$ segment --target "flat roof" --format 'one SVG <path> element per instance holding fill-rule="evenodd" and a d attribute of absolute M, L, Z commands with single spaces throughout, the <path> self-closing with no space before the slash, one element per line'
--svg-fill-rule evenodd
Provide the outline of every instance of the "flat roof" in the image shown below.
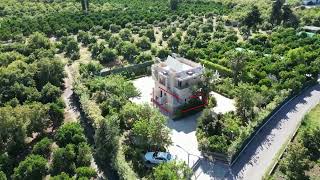
<path fill-rule="evenodd" d="M 186 63 L 185 63 L 181 60 L 176 59 L 171 56 L 168 56 L 167 60 L 163 62 L 168 66 L 162 67 L 165 69 L 169 71 L 172 70 L 176 72 L 179 72 L 186 71 L 194 69 L 194 67 Z"/>
<path fill-rule="evenodd" d="M 320 27 L 314 26 L 304 26 L 303 29 L 307 30 L 316 31 L 320 31 Z"/>

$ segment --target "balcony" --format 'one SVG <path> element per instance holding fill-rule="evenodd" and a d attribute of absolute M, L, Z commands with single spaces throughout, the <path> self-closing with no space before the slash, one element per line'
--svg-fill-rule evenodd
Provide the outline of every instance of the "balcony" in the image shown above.
<path fill-rule="evenodd" d="M 175 87 L 176 88 L 180 90 L 182 90 L 190 87 L 190 86 L 189 82 L 183 81 L 178 81 Z"/>

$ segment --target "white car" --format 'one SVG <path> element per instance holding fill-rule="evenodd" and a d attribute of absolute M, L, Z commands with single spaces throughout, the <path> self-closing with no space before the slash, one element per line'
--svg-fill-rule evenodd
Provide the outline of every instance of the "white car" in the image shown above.
<path fill-rule="evenodd" d="M 145 155 L 145 161 L 146 163 L 159 164 L 161 163 L 170 161 L 172 159 L 172 155 L 170 153 L 166 152 L 147 152 Z"/>

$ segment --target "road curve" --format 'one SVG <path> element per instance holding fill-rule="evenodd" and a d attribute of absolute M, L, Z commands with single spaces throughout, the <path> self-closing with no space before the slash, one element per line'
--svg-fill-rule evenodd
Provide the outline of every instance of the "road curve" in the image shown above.
<path fill-rule="evenodd" d="M 314 107 L 320 102 L 320 83 L 313 86 L 304 90 L 303 92 L 283 106 L 268 122 L 257 134 L 243 151 L 235 163 L 231 166 L 230 171 L 226 174 L 225 179 L 229 179 L 258 180 L 262 178 L 268 167 L 272 164 L 272 160 L 280 149 L 283 144 L 292 136 L 296 129 L 296 128 L 302 120 L 305 114 Z"/>

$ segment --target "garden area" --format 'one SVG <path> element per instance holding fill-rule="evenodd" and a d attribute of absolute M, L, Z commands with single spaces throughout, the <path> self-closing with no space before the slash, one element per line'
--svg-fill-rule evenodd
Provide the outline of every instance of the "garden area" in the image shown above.
<path fill-rule="evenodd" d="M 172 53 L 177 53 L 181 56 L 204 65 L 208 71 L 206 80 L 202 86 L 208 92 L 214 91 L 236 100 L 236 111 L 225 114 L 215 114 L 206 108 L 198 120 L 197 136 L 201 152 L 217 152 L 225 154 L 230 158 L 239 151 L 246 140 L 271 112 L 288 97 L 298 92 L 305 86 L 314 82 L 320 72 L 320 35 L 310 37 L 301 31 L 300 25 L 319 25 L 319 9 L 294 9 L 292 5 L 286 5 L 279 0 L 270 7 L 271 1 L 264 1 L 254 6 L 255 0 L 242 0 L 236 3 L 232 1 L 146 0 L 142 3 L 138 0 L 94 0 L 90 1 L 88 12 L 84 11 L 81 2 L 72 0 L 33 1 L 1 0 L 0 5 L 0 125 L 4 130 L 0 132 L 0 175 L 9 179 L 24 179 L 26 175 L 32 179 L 41 179 L 47 176 L 53 179 L 70 178 L 89 178 L 97 176 L 98 171 L 90 166 L 93 156 L 100 169 L 110 168 L 122 179 L 136 179 L 140 178 L 159 179 L 173 178 L 184 179 L 190 175 L 190 171 L 184 163 L 176 161 L 153 168 L 145 168 L 142 156 L 146 151 L 164 150 L 172 143 L 166 123 L 166 118 L 157 110 L 146 104 L 135 104 L 129 100 L 140 95 L 130 80 L 150 74 L 150 66 L 155 58 L 164 59 Z M 79 73 L 74 74 L 74 92 L 88 123 L 92 125 L 94 130 L 94 141 L 91 145 L 85 136 L 84 127 L 78 122 L 64 123 L 64 111 L 65 105 L 61 97 L 64 87 L 63 80 L 65 76 L 64 67 L 75 62 L 84 56 L 83 51 L 88 53 L 87 63 L 79 64 Z M 219 77 L 213 76 L 217 70 Z M 281 18 L 274 15 L 282 13 Z M 140 68 L 128 68 L 134 66 Z"/>

